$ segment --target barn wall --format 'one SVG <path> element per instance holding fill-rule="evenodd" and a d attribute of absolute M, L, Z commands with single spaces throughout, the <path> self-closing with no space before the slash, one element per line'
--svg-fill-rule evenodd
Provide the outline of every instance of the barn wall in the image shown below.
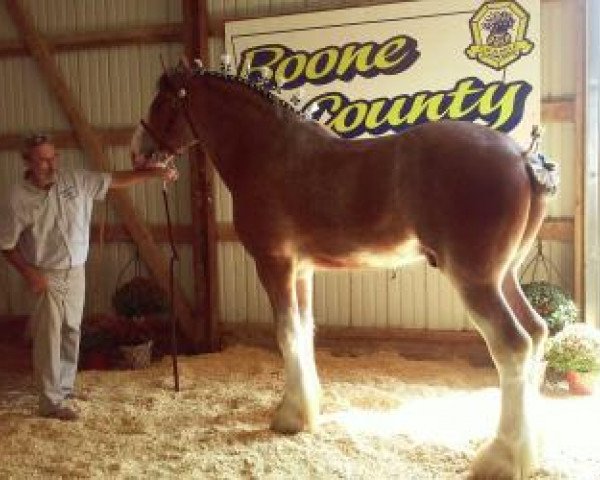
<path fill-rule="evenodd" d="M 175 64 L 183 51 L 182 44 L 166 44 L 117 47 L 58 53 L 56 57 L 58 65 L 86 117 L 97 127 L 130 126 L 136 124 L 143 115 L 155 93 L 155 83 L 161 71 L 160 56 L 169 64 Z M 35 18 L 36 26 L 44 33 L 53 34 L 182 21 L 181 1 L 163 0 L 31 0 L 23 2 Z M 21 133 L 36 131 L 71 130 L 58 104 L 50 95 L 33 60 L 25 56 L 0 58 L 0 134 Z M 110 307 L 110 298 L 120 277 L 122 283 L 134 274 L 135 268 L 122 269 L 137 254 L 130 243 L 112 243 L 105 245 L 101 253 L 96 246 L 92 246 L 87 270 L 88 282 L 86 313 L 107 312 Z M 18 274 L 4 262 L 0 261 L 0 295 L 0 315 L 18 315 L 28 313 L 32 300 Z M 165 220 L 159 182 L 153 182 L 128 189 L 141 219 L 154 224 L 164 224 Z M 191 224 L 188 164 L 183 160 L 180 166 L 182 179 L 170 189 L 173 224 Z M 22 175 L 22 161 L 17 151 L 0 151 L 0 192 L 4 191 Z M 191 246 L 179 246 L 181 258 L 177 278 L 189 297 L 193 298 L 193 279 Z M 129 169 L 128 149 L 124 147 L 108 147 L 106 153 L 112 169 Z M 4 2 L 0 2 L 0 39 L 16 38 L 16 32 L 5 9 Z M 65 167 L 86 165 L 85 155 L 78 149 L 63 149 L 60 153 Z M 110 224 L 119 221 L 112 209 L 98 203 L 94 213 L 95 223 L 104 215 Z"/>
<path fill-rule="evenodd" d="M 462 302 L 446 279 L 435 270 L 421 263 L 405 267 L 397 272 L 364 270 L 352 271 L 317 272 L 315 282 L 315 315 L 318 324 L 330 326 L 393 327 L 459 330 L 470 328 L 468 317 Z M 546 98 L 568 97 L 576 92 L 576 36 L 575 20 L 567 1 L 559 2 L 542 2 L 542 96 Z M 238 243 L 222 243 L 218 250 L 219 279 L 222 319 L 226 322 L 270 322 L 271 313 L 266 296 L 258 281 L 253 262 Z M 549 215 L 557 217 L 573 216 L 575 205 L 575 129 L 573 123 L 544 123 L 543 151 L 559 163 L 562 171 L 562 186 L 560 192 L 549 204 Z M 242 16 L 251 17 L 281 14 L 301 10 L 306 12 L 332 6 L 341 8 L 355 6 L 360 2 L 346 1 L 262 1 L 252 0 L 231 2 L 219 0 L 209 0 L 210 21 Z M 536 269 L 536 279 L 546 279 L 560 283 L 570 292 L 573 288 L 573 243 L 543 242 L 543 254 L 555 268 Z M 227 190 L 221 182 L 216 185 L 217 221 L 228 222 L 232 219 L 231 199 Z M 217 65 L 224 48 L 223 39 L 212 38 L 210 43 L 211 65 Z M 531 281 L 533 268 L 529 268 L 522 281 Z"/>
<path fill-rule="evenodd" d="M 462 304 L 445 278 L 423 264 L 416 264 L 397 271 L 346 271 L 317 273 L 315 288 L 316 323 L 329 326 L 399 327 L 460 330 L 468 327 L 468 319 Z M 164 44 L 99 49 L 57 54 L 58 64 L 88 117 L 95 126 L 127 126 L 137 122 L 153 95 L 155 82 L 160 72 L 159 55 L 163 55 L 167 63 L 174 63 L 182 51 L 180 44 Z M 26 0 L 25 4 L 36 18 L 37 26 L 46 34 L 182 21 L 181 2 L 177 0 Z M 0 134 L 42 130 L 69 129 L 68 124 L 55 101 L 49 95 L 32 60 L 22 57 L 0 58 Z M 218 249 L 218 275 L 221 319 L 225 322 L 269 322 L 271 313 L 265 294 L 258 281 L 253 262 L 238 243 L 220 243 Z M 576 29 L 567 1 L 542 2 L 542 84 L 544 97 L 567 97 L 575 93 Z M 132 244 L 110 244 L 104 246 L 101 258 L 99 248 L 93 247 L 88 268 L 87 313 L 108 309 L 110 296 L 126 263 L 136 257 Z M 543 147 L 546 153 L 562 165 L 563 188 L 550 204 L 550 216 L 573 216 L 575 205 L 574 177 L 575 129 L 572 123 L 546 123 Z M 335 7 L 353 7 L 360 1 L 282 0 L 208 0 L 211 26 L 223 19 L 242 16 L 254 17 Z M 13 270 L 0 260 L 0 310 L 0 314 L 23 314 L 28 312 L 31 299 Z M 544 253 L 559 271 L 549 273 L 554 281 L 562 280 L 566 289 L 573 289 L 573 247 L 572 243 L 544 242 Z M 164 217 L 157 184 L 132 188 L 130 192 L 141 217 L 151 223 L 164 223 Z M 173 189 L 174 223 L 189 224 L 191 220 L 188 169 L 184 160 L 181 180 Z M 0 151 L 0 188 L 2 192 L 21 175 L 21 159 L 16 151 Z M 181 285 L 191 297 L 193 286 L 191 247 L 180 246 L 181 260 L 178 275 Z M 216 182 L 217 222 L 231 222 L 231 198 L 222 183 Z M 0 1 L 0 39 L 15 38 L 16 32 Z M 106 151 L 115 169 L 127 166 L 127 149 L 114 147 Z M 209 45 L 210 65 L 216 65 L 224 48 L 223 38 L 212 35 Z M 85 156 L 76 150 L 63 150 L 65 164 L 85 165 Z M 122 282 L 133 273 L 133 267 L 122 273 Z M 104 209 L 100 206 L 95 213 L 96 222 Z M 115 222 L 115 214 L 109 210 L 108 221 Z"/>

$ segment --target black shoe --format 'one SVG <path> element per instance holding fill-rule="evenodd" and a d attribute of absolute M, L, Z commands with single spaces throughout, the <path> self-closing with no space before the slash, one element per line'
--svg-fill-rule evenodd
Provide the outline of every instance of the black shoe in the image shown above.
<path fill-rule="evenodd" d="M 64 421 L 73 421 L 78 420 L 79 416 L 77 412 L 69 407 L 65 406 L 57 406 L 47 411 L 41 412 L 41 416 L 45 418 L 49 418 L 56 419 Z"/>

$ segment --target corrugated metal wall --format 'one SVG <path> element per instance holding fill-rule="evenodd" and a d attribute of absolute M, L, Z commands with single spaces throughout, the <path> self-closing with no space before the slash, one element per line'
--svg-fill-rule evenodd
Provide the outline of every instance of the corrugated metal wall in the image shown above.
<path fill-rule="evenodd" d="M 396 327 L 459 330 L 471 327 L 463 304 L 447 280 L 435 270 L 420 262 L 403 268 L 394 273 L 389 271 L 330 271 L 317 273 L 315 281 L 315 315 L 318 324 L 332 326 Z M 259 284 L 253 262 L 239 244 L 231 243 L 219 246 L 219 280 L 222 318 L 227 322 L 270 322 L 271 314 L 266 295 Z M 575 20 L 566 2 L 543 2 L 542 9 L 542 97 L 559 97 L 572 95 L 575 91 L 575 62 L 578 54 L 575 50 Z M 551 216 L 572 216 L 574 212 L 574 168 L 575 138 L 574 125 L 567 123 L 550 123 L 544 125 L 543 150 L 561 165 L 563 183 L 559 195 L 552 200 L 549 210 Z M 239 0 L 235 1 L 211 0 L 209 4 L 212 19 L 282 14 L 301 9 L 305 11 L 321 9 L 325 6 L 349 7 L 358 5 L 356 1 L 275 1 Z M 559 272 L 536 269 L 536 279 L 545 279 L 548 275 L 553 282 L 561 282 L 568 291 L 573 289 L 573 247 L 571 243 L 543 242 L 543 253 Z M 217 186 L 217 221 L 231 221 L 231 199 L 225 187 L 220 182 Z M 222 40 L 212 39 L 210 47 L 212 65 L 216 65 L 224 49 Z M 523 280 L 529 281 L 533 272 L 531 267 Z"/>
<path fill-rule="evenodd" d="M 60 53 L 56 55 L 58 65 L 86 117 L 97 127 L 135 125 L 143 115 L 155 93 L 155 83 L 161 71 L 160 55 L 169 64 L 175 64 L 183 51 L 181 44 L 161 44 L 98 49 Z M 38 28 L 45 33 L 62 33 L 181 21 L 181 2 L 168 0 L 31 0 L 23 2 L 34 17 Z M 56 101 L 50 96 L 33 60 L 23 56 L 0 59 L 0 133 L 64 130 L 71 129 Z M 135 273 L 133 266 L 123 269 L 136 256 L 133 245 L 112 243 L 104 246 L 101 259 L 97 248 L 92 247 L 87 269 L 88 283 L 86 313 L 109 311 L 111 294 L 117 285 L 119 274 L 124 282 Z M 18 275 L 2 261 L 0 265 L 0 282 L 5 287 L 0 290 L 0 314 L 27 314 L 31 299 Z M 142 218 L 151 223 L 165 223 L 159 183 L 153 182 L 131 188 L 129 192 Z M 180 165 L 182 178 L 171 190 L 173 223 L 191 224 L 188 165 L 184 162 Z M 4 191 L 22 175 L 22 162 L 18 152 L 2 151 L 0 155 L 0 188 Z M 191 247 L 181 246 L 178 278 L 185 291 L 192 298 L 193 281 Z M 129 169 L 128 148 L 110 147 L 105 151 L 112 169 Z M 86 165 L 85 155 L 77 149 L 60 150 L 63 165 L 67 168 Z M 0 36 L 4 39 L 17 37 L 2 1 L 0 7 Z M 96 221 L 107 209 L 99 203 L 94 212 Z M 110 208 L 106 216 L 108 222 L 118 221 Z"/>
<path fill-rule="evenodd" d="M 317 273 L 315 289 L 316 320 L 320 325 L 451 329 L 469 328 L 468 318 L 462 304 L 445 278 L 423 264 L 416 264 L 397 271 L 347 271 Z M 59 65 L 89 118 L 97 126 L 130 125 L 137 122 L 153 95 L 155 82 L 160 72 L 159 54 L 173 64 L 181 52 L 180 44 L 90 50 L 58 54 Z M 176 0 L 29 0 L 24 3 L 35 15 L 38 27 L 45 32 L 84 31 L 130 25 L 181 21 L 181 2 Z M 0 59 L 0 133 L 45 129 L 67 129 L 68 125 L 58 106 L 49 96 L 32 61 L 24 57 Z M 253 262 L 238 243 L 222 243 L 218 250 L 221 319 L 226 322 L 269 322 L 271 313 L 265 294 L 258 281 Z M 543 95 L 557 97 L 573 94 L 575 90 L 575 23 L 565 1 L 542 4 L 542 77 Z M 121 270 L 135 255 L 133 248 L 125 244 L 106 244 L 101 263 L 94 248 L 88 266 L 88 312 L 105 311 Z M 549 213 L 554 216 L 573 216 L 575 200 L 573 158 L 575 150 L 573 124 L 545 124 L 544 151 L 561 163 L 563 182 L 561 193 L 552 202 Z M 330 6 L 342 8 L 356 5 L 357 1 L 277 0 L 208 0 L 211 22 L 235 16 L 254 17 L 320 9 Z M 2 262 L 0 266 L 0 283 L 7 286 L 0 293 L 0 313 L 19 314 L 27 312 L 30 299 L 16 274 Z M 157 185 L 143 185 L 130 191 L 142 217 L 153 223 L 164 222 Z M 572 245 L 546 241 L 543 252 L 558 268 L 567 288 L 572 288 L 573 264 Z M 187 223 L 191 221 L 187 167 L 184 163 L 181 180 L 174 189 L 174 223 Z M 5 189 L 21 175 L 21 161 L 17 152 L 0 152 L 0 188 Z M 179 280 L 190 295 L 193 284 L 190 248 L 181 248 Z M 222 183 L 217 182 L 217 221 L 231 221 L 231 198 Z M 125 148 L 110 148 L 107 153 L 114 168 L 125 168 L 128 162 Z M 16 34 L 0 2 L 0 38 L 12 38 Z M 211 65 L 216 65 L 224 48 L 222 39 L 211 38 L 209 48 Z M 65 150 L 62 155 L 68 165 L 84 164 L 85 159 L 79 151 Z M 126 280 L 133 272 L 131 268 L 123 274 Z M 109 221 L 114 221 L 114 215 L 109 211 Z"/>

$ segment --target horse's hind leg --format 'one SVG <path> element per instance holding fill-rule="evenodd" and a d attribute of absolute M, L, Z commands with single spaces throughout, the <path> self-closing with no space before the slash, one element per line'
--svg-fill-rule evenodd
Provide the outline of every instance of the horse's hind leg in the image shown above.
<path fill-rule="evenodd" d="M 296 292 L 296 274 L 293 260 L 288 258 L 266 256 L 264 257 L 255 257 L 258 274 L 269 297 L 273 309 L 277 332 L 277 340 L 284 360 L 285 376 L 285 387 L 283 398 L 271 423 L 271 428 L 279 432 L 294 433 L 306 429 L 315 429 L 318 417 L 318 399 L 319 391 L 312 349 L 307 348 L 306 331 L 302 325 L 299 313 Z"/>
<path fill-rule="evenodd" d="M 485 340 L 498 371 L 501 394 L 501 411 L 497 434 L 480 449 L 472 465 L 472 478 L 483 479 L 525 479 L 537 463 L 537 452 L 533 441 L 529 419 L 529 410 L 530 384 L 526 379 L 528 363 L 531 357 L 532 342 L 529 335 L 516 318 L 506 301 L 497 282 L 485 285 L 459 285 L 459 291 L 472 314 L 472 318 Z"/>
<path fill-rule="evenodd" d="M 530 336 L 532 341 L 532 358 L 530 372 L 530 380 L 534 383 L 534 387 L 539 387 L 541 365 L 544 352 L 544 345 L 548 335 L 548 328 L 546 323 L 542 317 L 533 309 L 525 296 L 519 284 L 516 267 L 507 272 L 502 285 L 504 295 L 512 310 L 518 319 L 520 323 Z"/>

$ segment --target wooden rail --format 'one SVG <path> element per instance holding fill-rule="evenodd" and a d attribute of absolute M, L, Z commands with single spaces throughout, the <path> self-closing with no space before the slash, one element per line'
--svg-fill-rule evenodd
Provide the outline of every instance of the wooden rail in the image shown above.
<path fill-rule="evenodd" d="M 63 52 L 130 45 L 178 42 L 182 41 L 182 23 L 170 23 L 168 24 L 160 24 L 95 31 L 67 33 L 46 36 L 46 40 L 51 51 L 56 52 Z M 0 57 L 24 56 L 28 54 L 27 47 L 21 39 L 0 41 Z"/>

